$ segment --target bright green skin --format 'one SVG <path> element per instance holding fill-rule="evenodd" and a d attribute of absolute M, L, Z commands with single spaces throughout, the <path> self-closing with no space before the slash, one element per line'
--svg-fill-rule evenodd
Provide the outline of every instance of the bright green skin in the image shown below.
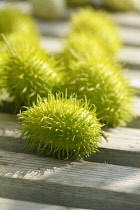
<path fill-rule="evenodd" d="M 110 9 L 118 11 L 131 11 L 136 10 L 137 6 L 135 0 L 119 0 L 121 1 L 117 0 L 104 0 L 103 3 L 104 1 L 104 5 Z"/>
<path fill-rule="evenodd" d="M 43 100 L 39 98 L 37 105 L 34 105 L 26 110 L 19 114 L 19 118 L 22 123 L 21 131 L 22 129 L 22 137 L 26 137 L 26 146 L 32 150 L 36 150 L 40 155 L 47 155 L 61 159 L 70 159 L 72 158 L 81 159 L 90 155 L 94 153 L 98 150 L 98 143 L 102 141 L 100 135 L 102 125 L 101 125 L 96 117 L 95 108 L 91 111 L 89 111 L 89 107 L 86 99 L 85 102 L 79 101 L 73 96 L 68 99 L 62 94 L 57 94 L 56 97 L 53 95 L 49 95 L 48 98 Z"/>
<path fill-rule="evenodd" d="M 17 112 L 22 106 L 30 106 L 36 99 L 37 95 L 44 97 L 50 92 L 57 91 L 57 86 L 60 78 L 58 75 L 59 68 L 55 68 L 56 63 L 52 57 L 46 55 L 46 53 L 39 47 L 33 43 L 29 41 L 25 39 L 26 40 L 17 41 L 11 45 L 14 54 L 8 53 L 6 51 L 6 56 L 4 60 L 0 65 L 0 68 L 4 74 L 2 75 L 5 80 L 5 86 L 11 97 L 13 97 L 13 100 L 16 104 L 16 108 Z"/>
<path fill-rule="evenodd" d="M 67 88 L 69 94 L 76 93 L 79 99 L 83 98 L 85 95 L 89 101 L 90 100 L 91 104 L 95 105 L 97 109 L 97 116 L 100 120 L 103 123 L 107 126 L 111 127 L 115 127 L 123 124 L 132 120 L 133 116 L 132 106 L 133 102 L 132 98 L 134 93 L 133 89 L 131 89 L 126 81 L 122 75 L 123 70 L 121 72 L 120 67 L 114 64 L 113 65 L 106 59 L 96 51 L 96 53 L 91 51 L 89 54 L 83 53 L 85 52 L 76 46 L 70 49 L 70 45 L 66 45 L 69 46 L 63 52 L 61 57 L 60 62 L 64 69 L 64 75 L 65 81 L 64 79 L 63 89 Z"/>
<path fill-rule="evenodd" d="M 73 33 L 69 33 L 69 35 L 64 39 L 63 46 L 63 50 L 58 57 L 63 63 L 64 61 L 64 69 L 66 64 L 71 60 L 71 63 L 75 57 L 79 58 L 86 55 L 87 56 L 93 56 L 93 60 L 94 59 L 94 55 L 96 55 L 96 57 L 101 57 L 105 60 L 108 60 L 113 63 L 115 62 L 115 58 L 114 61 L 111 55 L 111 58 L 109 53 L 103 48 L 99 38 L 97 36 L 93 36 L 90 34 L 86 35 L 85 33 L 81 32 L 80 35 L 78 33 L 72 32 Z"/>
<path fill-rule="evenodd" d="M 86 9 L 81 9 L 80 8 L 79 13 L 73 14 L 71 18 L 71 28 L 70 33 L 74 31 L 75 32 L 79 34 L 81 33 L 85 33 L 86 36 L 91 35 L 99 38 L 102 46 L 108 53 L 112 58 L 116 57 L 117 54 L 121 47 L 120 38 L 116 29 L 116 28 L 115 24 L 111 21 L 109 17 L 105 12 L 99 11 L 95 11 L 91 8 L 90 7 Z"/>
<path fill-rule="evenodd" d="M 20 10 L 13 8 L 8 8 L 0 10 L 0 35 L 2 32 L 6 36 L 12 33 L 21 33 L 21 34 L 34 36 L 34 38 L 38 39 L 38 33 L 35 24 L 31 18 L 26 14 L 22 13 Z M 1 38 L 0 38 L 1 41 L 3 39 Z"/>

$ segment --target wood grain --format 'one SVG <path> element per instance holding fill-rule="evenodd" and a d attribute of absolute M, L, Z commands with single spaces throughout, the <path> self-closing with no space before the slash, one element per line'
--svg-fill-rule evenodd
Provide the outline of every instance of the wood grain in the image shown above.
<path fill-rule="evenodd" d="M 30 202 L 19 201 L 11 199 L 0 198 L 0 203 L 1 209 L 6 210 L 79 210 L 76 208 L 68 208 L 66 207 L 53 205 L 41 204 Z"/>
<path fill-rule="evenodd" d="M 140 13 L 132 12 L 124 13 L 120 12 L 116 12 L 118 13 L 111 14 L 114 21 L 118 24 L 125 27 L 138 28 L 140 28 Z"/>
<path fill-rule="evenodd" d="M 140 169 L 128 167 L 111 165 L 112 164 L 104 164 L 92 163 L 87 161 L 80 163 L 76 162 L 62 161 L 56 160 L 49 158 L 37 157 L 33 155 L 22 154 L 0 151 L 1 160 L 0 185 L 0 196 L 4 197 L 5 196 L 12 199 L 18 199 L 22 192 L 22 199 L 29 201 L 37 201 L 50 204 L 53 197 L 53 204 L 70 206 L 73 207 L 84 208 L 111 209 L 117 209 L 123 206 L 128 209 L 138 209 L 140 203 L 139 199 L 140 193 Z M 104 202 L 104 208 L 102 205 Z"/>

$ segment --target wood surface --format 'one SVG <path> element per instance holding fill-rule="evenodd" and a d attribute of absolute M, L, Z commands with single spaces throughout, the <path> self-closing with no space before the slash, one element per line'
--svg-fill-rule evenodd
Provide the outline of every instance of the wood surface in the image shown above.
<path fill-rule="evenodd" d="M 6 210 L 79 210 L 76 208 L 71 208 L 60 206 L 53 205 L 41 204 L 31 202 L 27 202 L 19 201 L 11 199 L 0 198 L 0 205 L 1 209 Z"/>

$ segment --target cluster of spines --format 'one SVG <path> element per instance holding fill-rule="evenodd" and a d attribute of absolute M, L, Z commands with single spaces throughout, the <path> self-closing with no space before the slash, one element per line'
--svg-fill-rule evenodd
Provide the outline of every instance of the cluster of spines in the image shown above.
<path fill-rule="evenodd" d="M 85 33 L 85 37 L 86 35 L 87 37 L 91 34 L 92 36 L 96 36 L 99 38 L 102 45 L 102 46 L 108 54 L 109 55 L 113 58 L 114 57 L 115 58 L 117 54 L 120 49 L 121 45 L 120 38 L 115 25 L 111 20 L 109 16 L 106 12 L 102 11 L 96 11 L 92 9 L 94 8 L 89 7 L 88 8 L 80 9 L 78 15 L 77 13 L 72 15 L 71 17 L 70 28 L 70 34 L 71 32 L 80 33 Z"/>
<path fill-rule="evenodd" d="M 10 43 L 10 49 L 9 53 L 7 48 L 5 55 L 5 58 L 1 64 L 0 67 L 5 83 L 6 88 L 13 100 L 17 104 L 16 111 L 17 111 L 23 106 L 30 106 L 36 99 L 37 93 L 42 97 L 46 96 L 48 92 L 57 91 L 57 86 L 59 82 L 59 77 L 58 73 L 59 71 L 59 67 L 56 67 L 56 61 L 45 52 L 40 46 L 29 41 L 24 38 L 20 39 L 19 35 L 16 37 L 15 35 L 15 41 L 12 40 Z"/>
<path fill-rule="evenodd" d="M 104 62 L 103 60 L 90 55 L 92 57 L 84 57 L 82 60 L 76 57 L 66 66 L 65 77 L 64 88 L 67 88 L 70 94 L 76 92 L 79 99 L 83 98 L 85 94 L 87 98 L 93 104 L 97 107 L 97 117 L 101 119 L 99 120 L 107 126 L 111 127 L 115 127 L 123 124 L 132 120 L 133 118 L 133 101 L 132 99 L 134 95 L 134 90 L 129 85 L 126 81 L 121 71 L 119 66 L 115 66 L 107 62 Z M 65 54 L 66 58 L 68 56 Z"/>
<path fill-rule="evenodd" d="M 101 133 L 100 133 L 102 125 L 101 125 L 96 117 L 95 108 L 91 111 L 87 100 L 81 101 L 80 99 L 78 102 L 76 97 L 72 96 L 67 100 L 67 96 L 62 93 L 60 93 L 55 96 L 51 94 L 48 95 L 47 99 L 43 99 L 39 98 L 37 104 L 19 114 L 19 118 L 22 122 L 22 126 L 21 128 L 22 132 L 22 136 L 26 136 L 27 140 L 26 144 L 29 148 L 34 149 L 40 154 L 50 155 L 56 157 L 60 159 L 68 159 L 73 158 L 80 159 L 88 156 L 94 153 L 98 150 L 98 144 L 101 140 Z"/>

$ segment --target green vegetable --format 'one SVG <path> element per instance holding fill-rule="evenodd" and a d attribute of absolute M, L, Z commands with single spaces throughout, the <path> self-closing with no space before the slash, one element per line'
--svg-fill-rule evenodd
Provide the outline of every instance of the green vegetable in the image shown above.
<path fill-rule="evenodd" d="M 22 137 L 26 137 L 26 147 L 28 147 L 32 150 L 36 150 L 40 155 L 47 155 L 61 159 L 68 159 L 72 158 L 81 159 L 88 156 L 97 151 L 99 146 L 98 144 L 101 140 L 101 125 L 96 117 L 95 113 L 96 109 L 94 108 L 90 112 L 87 100 L 83 101 L 77 101 L 77 97 L 71 96 L 68 100 L 66 95 L 60 93 L 55 95 L 49 94 L 47 99 L 43 99 L 39 98 L 36 106 L 34 103 L 33 107 L 27 108 L 27 110 L 19 114 L 19 118 L 22 123 L 21 131 L 22 129 Z"/>

